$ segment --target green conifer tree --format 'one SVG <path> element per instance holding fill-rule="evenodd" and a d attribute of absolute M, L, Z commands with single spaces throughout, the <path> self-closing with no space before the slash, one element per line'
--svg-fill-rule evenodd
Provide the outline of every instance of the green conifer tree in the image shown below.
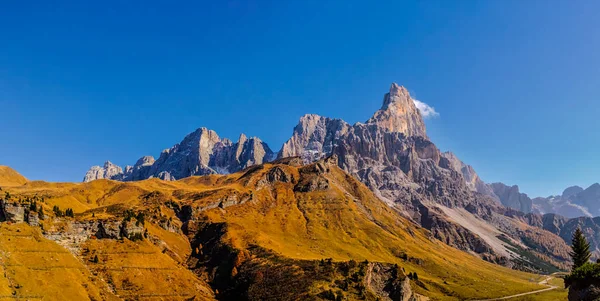
<path fill-rule="evenodd" d="M 583 265 L 588 262 L 591 256 L 590 250 L 590 246 L 583 234 L 580 228 L 577 228 L 572 238 L 572 247 L 571 245 L 572 250 L 570 254 L 573 260 L 573 270 Z"/>

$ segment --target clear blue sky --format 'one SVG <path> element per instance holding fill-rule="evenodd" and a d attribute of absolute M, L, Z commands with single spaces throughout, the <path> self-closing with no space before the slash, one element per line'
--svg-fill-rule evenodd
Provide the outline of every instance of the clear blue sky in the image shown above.
<path fill-rule="evenodd" d="M 450 150 L 475 167 L 485 181 L 521 185 L 521 190 L 533 196 L 559 193 L 568 185 L 600 182 L 600 89 L 600 1 L 446 1 L 368 3 L 364 1 L 195 1 L 185 2 L 145 1 L 76 1 L 55 4 L 50 1 L 5 1 L 0 7 L 0 164 L 12 166 L 29 178 L 56 181 L 80 181 L 87 169 L 108 159 L 120 165 L 132 164 L 143 155 L 154 155 L 180 141 L 188 133 L 201 126 L 216 130 L 220 136 L 236 139 L 241 132 L 260 137 L 276 151 L 290 135 L 301 114 L 312 113 L 341 118 L 349 122 L 365 121 L 379 107 L 391 81 L 406 86 L 416 98 L 434 107 L 441 116 L 426 120 L 430 137 L 442 150 Z"/>

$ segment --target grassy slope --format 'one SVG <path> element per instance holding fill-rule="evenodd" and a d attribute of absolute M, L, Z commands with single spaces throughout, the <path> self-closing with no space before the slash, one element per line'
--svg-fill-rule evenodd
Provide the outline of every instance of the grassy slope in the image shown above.
<path fill-rule="evenodd" d="M 7 166 L 4 166 L 0 165 L 0 187 L 9 186 L 19 186 L 25 184 L 28 180 L 23 176 L 11 168 Z"/>
<path fill-rule="evenodd" d="M 59 245 L 43 238 L 39 230 L 23 224 L 17 225 L 0 224 L 0 267 L 3 271 L 4 276 L 0 278 L 0 297 L 5 298 L 14 297 L 24 299 L 33 299 L 44 298 L 48 300 L 118 300 L 101 280 L 93 276 L 79 260 Z"/>
<path fill-rule="evenodd" d="M 166 182 L 154 179 L 131 183 L 122 183 L 104 180 L 100 180 L 89 183 L 63 183 L 29 182 L 23 186 L 8 188 L 14 195 L 45 196 L 44 205 L 47 213 L 55 205 L 65 208 L 73 208 L 78 219 L 90 218 L 92 211 L 97 216 L 110 216 L 119 204 L 126 208 L 151 206 L 144 202 L 142 196 L 154 191 L 159 191 L 168 199 L 197 206 L 202 206 L 235 192 L 254 194 L 256 201 L 242 205 L 205 211 L 206 217 L 215 222 L 223 221 L 229 224 L 228 237 L 233 245 L 243 249 L 250 244 L 256 244 L 290 258 L 299 259 L 313 259 L 332 258 L 336 260 L 364 260 L 397 263 L 410 272 L 417 272 L 424 285 L 415 289 L 420 293 L 439 299 L 487 298 L 534 290 L 541 287 L 534 282 L 535 275 L 519 272 L 488 263 L 471 254 L 456 250 L 438 241 L 429 239 L 428 232 L 413 225 L 377 199 L 366 187 L 335 167 L 326 176 L 331 184 L 328 190 L 302 193 L 293 191 L 293 183 L 276 183 L 273 189 L 256 189 L 256 181 L 274 165 L 266 164 L 263 169 L 259 169 L 244 177 L 242 173 L 224 176 L 193 177 L 174 182 Z M 184 260 L 189 254 L 189 244 L 180 236 L 150 225 L 148 231 L 157 233 L 174 253 Z M 91 241 L 89 245 L 90 252 L 131 247 L 127 245 L 98 245 L 100 241 Z M 297 179 L 301 178 L 298 168 L 285 165 L 277 165 Z M 136 256 L 126 256 L 121 264 L 135 266 L 140 264 Z M 135 275 L 144 275 L 131 273 L 125 285 L 133 281 L 133 287 L 139 290 L 142 285 L 135 283 Z M 109 273 L 104 277 L 116 279 L 122 285 L 125 278 Z M 150 292 L 160 284 L 155 283 L 147 286 Z M 178 294 L 188 293 L 182 289 L 173 289 Z M 118 264 L 107 257 L 107 265 Z M 85 262 L 94 271 L 94 267 Z"/>
<path fill-rule="evenodd" d="M 534 290 L 542 287 L 532 282 L 533 275 L 515 271 L 485 262 L 475 256 L 452 248 L 438 241 L 429 239 L 427 232 L 412 225 L 379 200 L 364 186 L 335 167 L 327 177 L 333 185 L 330 190 L 305 193 L 294 193 L 290 184 L 277 184 L 274 191 L 263 191 L 265 200 L 257 203 L 206 212 L 213 221 L 227 221 L 230 225 L 230 239 L 240 247 L 247 243 L 254 243 L 273 250 L 287 257 L 301 259 L 318 259 L 331 257 L 335 260 L 364 260 L 397 263 L 410 272 L 417 272 L 427 288 L 416 288 L 420 293 L 441 299 L 486 298 Z M 400 258 L 403 252 L 414 259 L 406 261 Z M 286 166 L 291 174 L 297 174 L 296 170 Z"/>

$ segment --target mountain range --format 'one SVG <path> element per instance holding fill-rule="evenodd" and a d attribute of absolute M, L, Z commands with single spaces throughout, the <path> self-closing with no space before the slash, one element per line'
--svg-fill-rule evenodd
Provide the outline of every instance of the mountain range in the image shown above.
<path fill-rule="evenodd" d="M 242 134 L 237 144 L 225 139 L 221 140 L 215 132 L 202 128 L 186 136 L 182 142 L 163 152 L 156 162 L 150 157 L 143 157 L 134 165 L 123 170 L 107 161 L 103 167 L 93 166 L 84 177 L 84 182 L 103 178 L 128 181 L 154 177 L 167 180 L 175 180 L 194 175 L 228 174 L 252 165 L 271 161 L 277 158 L 299 157 L 306 164 L 335 155 L 340 168 L 365 184 L 376 196 L 413 223 L 430 230 L 432 237 L 459 249 L 475 253 L 487 260 L 525 270 L 553 270 L 561 268 L 568 257 L 568 243 L 571 229 L 568 219 L 557 216 L 558 222 L 546 224 L 538 222 L 550 218 L 527 195 L 520 192 L 518 186 L 510 186 L 500 183 L 485 183 L 471 166 L 463 162 L 451 152 L 441 152 L 427 137 L 425 123 L 407 89 L 394 83 L 383 97 L 382 106 L 365 122 L 351 125 L 344 121 L 312 114 L 303 115 L 289 138 L 275 155 L 264 142 L 256 138 L 248 139 Z M 543 258 L 544 264 L 537 264 L 538 258 Z"/>
<path fill-rule="evenodd" d="M 123 168 L 110 162 L 90 168 L 81 183 L 51 183 L 27 180 L 9 167 L 0 167 L 0 186 L 7 194 L 0 197 L 0 234 L 14 239 L 0 243 L 0 252 L 14 253 L 31 236 L 37 242 L 27 247 L 72 254 L 76 259 L 65 259 L 76 272 L 65 274 L 47 260 L 43 252 L 31 257 L 13 255 L 11 263 L 0 267 L 9 271 L 9 293 L 21 297 L 60 296 L 59 286 L 41 292 L 35 284 L 56 277 L 70 283 L 69 294 L 104 300 L 150 297 L 189 300 L 286 300 L 300 298 L 314 300 L 404 300 L 493 298 L 534 289 L 539 284 L 531 282 L 532 273 L 552 273 L 570 268 L 569 243 L 575 229 L 582 228 L 597 258 L 600 253 L 600 218 L 592 218 L 600 186 L 567 188 L 561 196 L 531 199 L 516 186 L 483 182 L 474 169 L 451 152 L 441 152 L 428 137 L 423 118 L 407 89 L 394 83 L 383 97 L 381 108 L 364 122 L 352 123 L 313 114 L 303 115 L 287 140 L 276 153 L 261 139 L 241 134 L 236 143 L 206 128 L 198 128 L 158 157 L 143 156 L 134 164 Z M 21 266 L 51 271 L 42 275 L 20 274 Z M 580 218 L 575 208 L 586 214 Z"/>

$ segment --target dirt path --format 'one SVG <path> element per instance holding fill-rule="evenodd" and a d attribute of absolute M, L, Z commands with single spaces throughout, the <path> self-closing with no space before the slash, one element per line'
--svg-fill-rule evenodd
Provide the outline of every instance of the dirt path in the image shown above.
<path fill-rule="evenodd" d="M 537 284 L 549 286 L 548 287 L 548 288 L 538 290 L 524 293 L 507 296 L 498 298 L 475 300 L 473 301 L 490 301 L 505 300 L 528 295 L 540 293 L 556 289 L 559 287 L 548 284 L 549 281 L 555 277 L 551 275 L 546 278 Z"/>

